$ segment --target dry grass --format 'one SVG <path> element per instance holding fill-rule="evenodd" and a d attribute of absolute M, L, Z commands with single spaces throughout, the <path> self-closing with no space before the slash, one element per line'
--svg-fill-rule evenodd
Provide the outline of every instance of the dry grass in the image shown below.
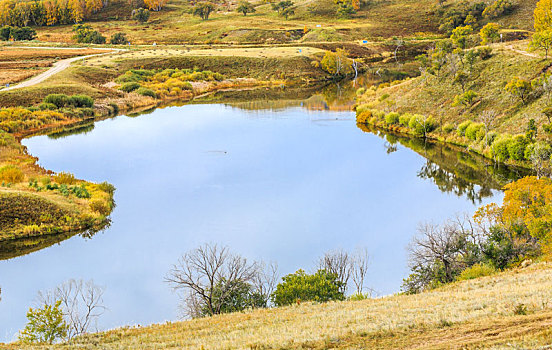
<path fill-rule="evenodd" d="M 456 125 L 468 119 L 478 120 L 479 116 L 486 110 L 493 110 L 498 112 L 499 116 L 494 125 L 495 130 L 499 132 L 519 133 L 524 131 L 530 118 L 534 118 L 539 126 L 547 121 L 541 111 L 550 102 L 543 96 L 526 105 L 522 105 L 519 100 L 505 91 L 504 86 L 508 81 L 517 76 L 530 80 L 536 78 L 539 74 L 550 62 L 540 57 L 540 53 L 527 52 L 528 41 L 492 45 L 494 54 L 490 59 L 482 61 L 479 58 L 474 66 L 472 75 L 466 89 L 471 89 L 478 94 L 477 101 L 471 108 L 466 108 L 452 105 L 455 96 L 462 93 L 460 86 L 452 82 L 452 76 L 445 67 L 440 77 L 427 74 L 397 85 L 378 90 L 376 95 L 367 97 L 365 101 L 371 101 L 374 107 L 388 112 L 393 111 L 415 113 L 426 115 L 431 115 L 438 119 L 442 118 L 442 123 L 452 123 Z M 387 99 L 379 101 L 385 95 L 390 95 Z"/>
<path fill-rule="evenodd" d="M 418 295 L 397 295 L 361 301 L 334 302 L 323 304 L 304 304 L 288 307 L 222 315 L 214 317 L 142 327 L 124 328 L 91 335 L 78 339 L 73 344 L 56 346 L 61 349 L 278 349 L 378 348 L 387 349 L 467 348 L 497 346 L 510 342 L 540 344 L 550 342 L 550 327 L 552 323 L 552 264 L 540 263 L 524 269 L 517 269 L 493 276 L 457 283 Z M 515 315 L 514 310 L 519 303 L 528 306 L 528 315 Z M 20 345 L 11 345 L 10 349 L 26 348 Z"/>
<path fill-rule="evenodd" d="M 360 10 L 352 19 L 340 19 L 335 14 L 335 4 L 330 0 L 296 0 L 296 14 L 287 20 L 277 16 L 266 2 L 258 0 L 251 1 L 256 5 L 256 12 L 245 17 L 235 11 L 237 1 L 224 2 L 205 22 L 191 15 L 189 2 L 184 0 L 171 0 L 161 12 L 153 12 L 148 24 L 140 24 L 130 19 L 131 9 L 126 1 L 114 0 L 102 11 L 92 18 L 91 24 L 107 37 L 118 32 L 126 33 L 133 44 L 198 44 L 238 44 L 250 43 L 277 44 L 295 42 L 339 42 L 387 38 L 395 36 L 416 37 L 436 36 L 439 25 L 438 6 L 435 0 L 374 0 Z M 505 28 L 532 29 L 532 12 L 537 0 L 520 0 L 514 13 L 498 20 Z M 40 41 L 72 42 L 71 26 L 39 27 L 38 32 Z M 308 9 L 312 4 L 325 11 L 316 14 L 310 13 Z M 444 7 L 453 6 L 462 0 L 448 0 Z"/>
<path fill-rule="evenodd" d="M 78 56 L 106 52 L 99 50 L 94 50 L 85 48 L 81 49 L 60 49 L 38 48 L 30 48 L 1 46 L 0 49 L 0 86 L 16 83 L 41 73 L 46 67 L 50 67 L 56 60 Z"/>

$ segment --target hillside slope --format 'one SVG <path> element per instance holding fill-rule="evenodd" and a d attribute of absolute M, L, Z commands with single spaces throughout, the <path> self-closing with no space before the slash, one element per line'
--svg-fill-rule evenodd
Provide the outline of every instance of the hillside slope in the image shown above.
<path fill-rule="evenodd" d="M 224 44 L 240 43 L 273 44 L 295 42 L 337 42 L 361 40 L 380 40 L 398 36 L 423 38 L 442 34 L 438 30 L 443 12 L 468 4 L 483 2 L 489 4 L 493 1 L 469 0 L 448 0 L 440 7 L 435 0 L 380 0 L 366 1 L 359 11 L 350 18 L 346 19 L 339 18 L 336 13 L 336 6 L 333 0 L 295 0 L 295 14 L 287 19 L 280 17 L 273 11 L 269 2 L 251 0 L 257 11 L 245 17 L 236 12 L 238 1 L 219 2 L 216 9 L 205 22 L 191 14 L 191 3 L 186 0 L 171 0 L 160 12 L 153 12 L 148 24 L 140 24 L 131 19 L 132 8 L 126 0 L 112 0 L 107 7 L 91 18 L 89 23 L 107 37 L 117 32 L 126 32 L 132 44 L 211 44 L 215 43 Z M 532 30 L 532 16 L 537 0 L 518 0 L 512 12 L 494 20 L 505 28 Z M 72 42 L 71 26 L 37 27 L 40 41 Z"/>
<path fill-rule="evenodd" d="M 61 349 L 235 349 L 302 349 L 353 348 L 388 349 L 395 348 L 408 349 L 425 348 L 500 348 L 520 345 L 533 347 L 550 343 L 552 336 L 552 263 L 540 263 L 534 265 L 483 278 L 456 283 L 425 293 L 414 295 L 398 295 L 360 301 L 332 302 L 323 304 L 304 304 L 287 307 L 221 315 L 214 317 L 135 328 L 124 328 L 86 336 L 75 340 L 72 344 L 56 346 Z M 22 349 L 20 344 L 7 347 L 13 349 Z"/>

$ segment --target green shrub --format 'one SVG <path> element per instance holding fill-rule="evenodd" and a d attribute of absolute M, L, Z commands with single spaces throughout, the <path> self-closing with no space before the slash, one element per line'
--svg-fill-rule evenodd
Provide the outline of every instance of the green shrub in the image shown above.
<path fill-rule="evenodd" d="M 42 343 L 51 344 L 57 340 L 65 338 L 69 327 L 63 319 L 63 311 L 61 307 L 61 301 L 57 301 L 52 305 L 46 304 L 41 308 L 30 308 L 27 314 L 28 323 L 26 325 L 19 335 L 19 340 L 23 343 Z"/>
<path fill-rule="evenodd" d="M 11 33 L 13 29 L 13 27 L 5 25 L 0 28 L 0 40 L 5 41 L 6 41 L 10 40 L 11 36 Z"/>
<path fill-rule="evenodd" d="M 44 102 L 40 104 L 39 104 L 38 108 L 40 109 L 38 110 L 55 110 L 59 108 L 54 104 L 50 103 L 46 103 Z"/>
<path fill-rule="evenodd" d="M 44 99 L 43 102 L 48 104 L 52 104 L 60 108 L 64 107 L 68 104 L 69 98 L 67 95 L 63 94 L 49 94 L 51 95 L 47 95 Z"/>
<path fill-rule="evenodd" d="M 388 113 L 385 117 L 385 120 L 386 124 L 390 125 L 399 123 L 399 114 L 395 112 L 390 112 L 392 113 Z"/>
<path fill-rule="evenodd" d="M 14 184 L 17 183 L 22 182 L 24 178 L 24 175 L 22 171 L 17 166 L 13 165 L 7 165 L 0 168 L 0 181 L 2 182 Z"/>
<path fill-rule="evenodd" d="M 12 37 L 14 41 L 27 41 L 34 40 L 36 37 L 36 31 L 33 29 L 29 27 L 25 27 L 17 28 L 18 27 L 11 29 L 11 39 Z"/>
<path fill-rule="evenodd" d="M 110 39 L 110 43 L 114 45 L 122 45 L 127 44 L 128 40 L 125 33 L 119 32 L 114 34 L 113 34 Z"/>
<path fill-rule="evenodd" d="M 404 113 L 406 114 L 402 114 L 399 118 L 399 123 L 404 126 L 407 127 L 409 126 L 409 123 L 411 116 L 409 113 Z"/>
<path fill-rule="evenodd" d="M 528 142 L 524 135 L 516 135 L 508 145 L 509 158 L 520 161 L 525 159 L 525 151 L 528 144 Z"/>
<path fill-rule="evenodd" d="M 495 268 L 486 264 L 480 263 L 472 266 L 468 268 L 461 272 L 457 279 L 459 281 L 468 280 L 477 278 L 491 275 L 496 272 Z"/>
<path fill-rule="evenodd" d="M 496 158 L 499 161 L 503 162 L 509 159 L 510 155 L 509 150 L 509 145 L 512 141 L 512 137 L 508 134 L 504 134 L 497 138 L 492 143 L 492 148 L 493 154 Z"/>
<path fill-rule="evenodd" d="M 324 270 L 319 270 L 314 274 L 310 275 L 305 273 L 302 269 L 294 273 L 283 277 L 282 282 L 278 284 L 272 296 L 273 301 L 276 306 L 281 306 L 290 305 L 297 302 L 306 301 L 326 302 L 332 300 L 344 300 L 346 296 L 341 292 L 342 284 L 335 274 L 328 273 Z"/>
<path fill-rule="evenodd" d="M 83 24 L 74 25 L 72 30 L 76 34 L 72 37 L 79 43 L 86 43 L 101 44 L 105 44 L 106 38 L 97 31 L 92 29 L 91 25 Z"/>
<path fill-rule="evenodd" d="M 129 83 L 124 83 L 119 89 L 126 92 L 131 92 L 140 88 L 141 86 L 139 83 L 135 82 L 127 82 Z"/>
<path fill-rule="evenodd" d="M 79 185 L 81 186 L 75 186 L 71 188 L 71 192 L 78 198 L 82 198 L 86 199 L 90 198 L 90 194 L 84 185 Z"/>
<path fill-rule="evenodd" d="M 74 95 L 70 97 L 69 97 L 66 104 L 77 108 L 82 108 L 86 107 L 90 108 L 94 106 L 94 101 L 91 97 L 84 95 Z"/>
<path fill-rule="evenodd" d="M 133 19 L 143 23 L 147 22 L 150 16 L 150 11 L 147 9 L 142 8 L 138 8 L 138 9 L 133 10 L 131 15 Z"/>
<path fill-rule="evenodd" d="M 143 96 L 148 96 L 154 98 L 156 97 L 156 95 L 154 91 L 148 88 L 142 87 L 139 88 L 135 90 L 136 93 Z"/>
<path fill-rule="evenodd" d="M 448 123 L 443 126 L 443 132 L 447 133 L 447 134 L 452 132 L 452 131 L 456 129 L 456 128 L 453 124 L 449 123 Z"/>
<path fill-rule="evenodd" d="M 470 123 L 465 130 L 465 135 L 468 139 L 476 141 L 476 140 L 480 139 L 481 135 L 480 131 L 483 131 L 483 137 L 485 128 L 484 124 L 480 123 Z"/>
<path fill-rule="evenodd" d="M 491 145 L 498 136 L 499 135 L 495 132 L 492 131 L 487 133 L 487 146 L 491 146 Z"/>
<path fill-rule="evenodd" d="M 459 136 L 465 136 L 466 129 L 472 124 L 472 122 L 471 120 L 467 120 L 458 125 L 457 132 Z"/>
<path fill-rule="evenodd" d="M 409 128 L 413 130 L 415 133 L 417 135 L 425 137 L 427 133 L 431 132 L 436 129 L 437 125 L 433 117 L 425 117 L 421 115 L 415 114 L 410 118 L 409 123 Z"/>

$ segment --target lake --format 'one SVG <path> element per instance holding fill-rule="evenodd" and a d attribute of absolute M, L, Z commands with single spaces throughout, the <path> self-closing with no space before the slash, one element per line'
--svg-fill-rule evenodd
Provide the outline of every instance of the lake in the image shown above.
<path fill-rule="evenodd" d="M 479 205 L 503 199 L 499 187 L 515 175 L 504 169 L 498 170 L 455 149 L 403 138 L 356 126 L 354 113 L 311 101 L 276 103 L 194 104 L 158 109 L 149 114 L 115 117 L 84 128 L 82 133 L 62 133 L 52 136 L 37 136 L 22 141 L 45 169 L 73 172 L 78 178 L 99 182 L 108 181 L 117 187 L 111 227 L 89 238 L 74 237 L 26 255 L 0 261 L 0 341 L 11 341 L 26 322 L 25 313 L 34 302 L 38 291 L 51 289 L 70 278 L 91 280 L 105 288 L 104 304 L 108 309 L 100 319 L 98 329 L 138 324 L 142 325 L 178 319 L 179 298 L 162 279 L 182 253 L 206 242 L 219 243 L 248 258 L 277 262 L 281 276 L 302 268 L 312 272 L 319 257 L 326 251 L 341 248 L 352 251 L 357 247 L 366 247 L 371 258 L 367 285 L 381 295 L 397 292 L 408 272 L 406 247 L 421 221 L 438 221 L 462 212 L 472 213 Z"/>

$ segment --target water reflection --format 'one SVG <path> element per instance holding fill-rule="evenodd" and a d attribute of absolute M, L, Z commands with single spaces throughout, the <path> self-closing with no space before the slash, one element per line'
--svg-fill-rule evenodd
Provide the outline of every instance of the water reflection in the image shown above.
<path fill-rule="evenodd" d="M 530 174 L 529 170 L 497 164 L 486 158 L 476 154 L 468 152 L 463 148 L 439 142 L 425 140 L 420 138 L 413 138 L 388 132 L 375 127 L 363 124 L 356 124 L 360 129 L 368 133 L 374 134 L 385 140 L 384 146 L 388 154 L 396 152 L 399 144 L 405 146 L 426 158 L 425 162 L 417 173 L 420 178 L 430 180 L 443 192 L 452 193 L 460 197 L 465 197 L 475 204 L 481 203 L 483 199 L 493 196 L 493 190 L 500 190 L 508 183 Z"/>
<path fill-rule="evenodd" d="M 44 249 L 59 243 L 77 235 L 85 239 L 91 239 L 97 234 L 104 231 L 110 227 L 111 222 L 106 222 L 101 227 L 85 230 L 87 231 L 81 231 L 69 232 L 61 234 L 45 235 L 34 237 L 27 237 L 14 240 L 8 240 L 0 242 L 0 260 L 6 260 L 25 255 Z"/>

